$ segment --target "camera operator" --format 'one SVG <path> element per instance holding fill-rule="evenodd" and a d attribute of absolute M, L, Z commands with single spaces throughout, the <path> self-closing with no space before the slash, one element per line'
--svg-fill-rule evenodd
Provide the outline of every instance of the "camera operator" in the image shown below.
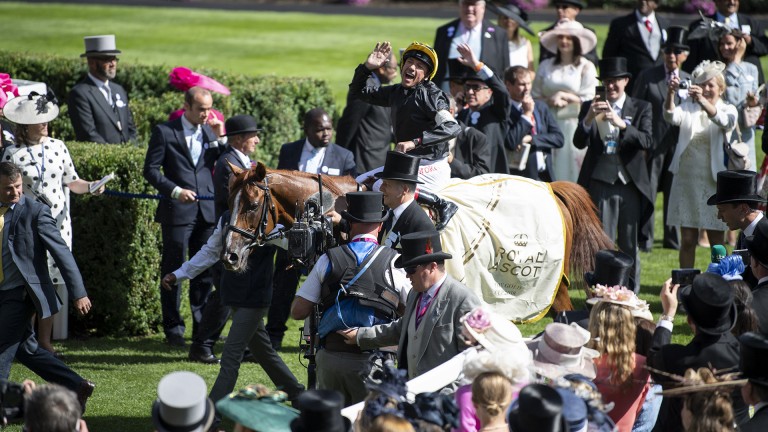
<path fill-rule="evenodd" d="M 378 192 L 353 192 L 346 195 L 348 210 L 343 212 L 341 217 L 349 224 L 350 243 L 330 249 L 320 258 L 298 291 L 291 308 L 291 316 L 295 319 L 304 319 L 310 316 L 316 304 L 322 313 L 318 329 L 321 350 L 317 353 L 317 376 L 318 388 L 336 390 L 344 395 L 346 406 L 362 401 L 368 393 L 360 375 L 367 370 L 370 353 L 345 343 L 344 337 L 335 332 L 352 327 L 364 327 L 392 322 L 404 308 L 408 292 L 411 286 L 403 270 L 394 268 L 394 261 L 398 255 L 395 250 L 378 244 L 377 236 L 389 214 L 383 207 L 383 194 Z"/>
<path fill-rule="evenodd" d="M 764 333 L 768 333 L 768 219 L 762 218 L 756 225 L 754 229 L 754 235 L 747 237 L 745 242 L 750 255 L 750 265 L 753 275 L 759 281 L 753 291 L 753 300 L 751 305 L 758 317 L 760 330 Z"/>
<path fill-rule="evenodd" d="M 74 392 L 56 384 L 46 384 L 36 387 L 32 385 L 33 390 L 30 391 L 25 380 L 24 423 L 24 431 L 29 432 L 89 432 L 84 420 L 80 418 L 82 413 L 82 408 Z"/>

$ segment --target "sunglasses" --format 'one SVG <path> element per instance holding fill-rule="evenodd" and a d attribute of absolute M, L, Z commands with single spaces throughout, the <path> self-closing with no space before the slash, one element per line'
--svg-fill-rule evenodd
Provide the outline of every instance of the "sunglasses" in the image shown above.
<path fill-rule="evenodd" d="M 679 55 L 683 53 L 686 52 L 685 50 L 677 48 L 669 48 L 671 49 L 666 49 L 665 48 L 664 53 L 669 54 L 674 53 L 672 54 Z"/>
<path fill-rule="evenodd" d="M 465 83 L 464 88 L 467 91 L 472 91 L 477 92 L 481 90 L 489 89 L 491 87 L 486 86 L 476 85 L 466 85 Z"/>
<path fill-rule="evenodd" d="M 412 275 L 416 273 L 418 269 L 419 265 L 415 265 L 417 266 L 413 266 L 405 267 L 404 270 L 407 275 Z"/>
<path fill-rule="evenodd" d="M 103 63 L 109 63 L 113 62 L 115 63 L 119 63 L 119 59 L 115 57 L 95 57 L 96 60 Z"/>

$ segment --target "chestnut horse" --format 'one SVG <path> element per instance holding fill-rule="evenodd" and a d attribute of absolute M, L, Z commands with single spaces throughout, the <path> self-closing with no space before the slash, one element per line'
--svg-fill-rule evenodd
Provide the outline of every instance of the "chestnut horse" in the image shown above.
<path fill-rule="evenodd" d="M 248 249 L 254 245 L 262 243 L 279 223 L 289 228 L 293 223 L 297 208 L 311 195 L 318 191 L 318 175 L 296 171 L 268 169 L 259 162 L 252 170 L 244 171 L 233 167 L 234 174 L 230 187 L 230 208 L 233 209 L 229 225 L 239 228 L 228 232 L 226 241 L 225 262 L 229 268 L 236 271 L 245 265 Z M 551 184 L 566 226 L 564 272 L 577 275 L 577 280 L 582 280 L 583 272 L 593 270 L 595 253 L 602 249 L 613 249 L 614 245 L 604 232 L 594 204 L 585 189 L 572 182 L 558 181 Z M 342 198 L 346 193 L 358 190 L 359 186 L 352 177 L 322 176 L 323 188 L 331 194 L 338 208 L 347 205 Z M 552 308 L 555 312 L 573 310 L 568 291 L 570 281 L 564 278 L 558 287 Z"/>

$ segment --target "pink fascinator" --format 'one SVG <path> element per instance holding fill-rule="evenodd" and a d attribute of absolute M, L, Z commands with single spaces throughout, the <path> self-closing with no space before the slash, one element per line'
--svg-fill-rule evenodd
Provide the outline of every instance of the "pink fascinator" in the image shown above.
<path fill-rule="evenodd" d="M 8 100 L 12 99 L 19 96 L 18 90 L 17 86 L 12 83 L 10 75 L 5 73 L 0 73 L 0 108 L 3 108 Z"/>
<path fill-rule="evenodd" d="M 169 84 L 175 88 L 182 91 L 186 91 L 195 86 L 204 88 L 210 91 L 226 95 L 230 95 L 230 91 L 226 86 L 211 78 L 193 71 L 184 67 L 175 67 L 169 75 Z"/>
<path fill-rule="evenodd" d="M 652 321 L 653 317 L 650 312 L 648 303 L 640 298 L 631 290 L 622 286 L 606 286 L 598 284 L 592 291 L 593 297 L 587 300 L 588 303 L 593 304 L 600 302 L 606 302 L 621 305 L 627 307 L 631 312 L 633 317 L 638 317 L 647 319 Z"/>

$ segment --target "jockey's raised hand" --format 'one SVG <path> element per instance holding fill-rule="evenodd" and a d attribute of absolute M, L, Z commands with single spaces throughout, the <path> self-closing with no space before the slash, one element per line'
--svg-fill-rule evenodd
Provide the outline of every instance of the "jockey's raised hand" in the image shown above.
<path fill-rule="evenodd" d="M 377 43 L 373 50 L 369 55 L 366 61 L 365 65 L 367 69 L 372 70 L 378 69 L 388 61 L 390 57 L 392 48 L 390 42 L 386 41 Z"/>
<path fill-rule="evenodd" d="M 476 54 L 474 53 L 469 45 L 465 43 L 457 45 L 457 51 L 462 56 L 457 59 L 462 65 L 472 68 L 473 70 L 477 70 L 480 62 L 477 58 Z"/>

